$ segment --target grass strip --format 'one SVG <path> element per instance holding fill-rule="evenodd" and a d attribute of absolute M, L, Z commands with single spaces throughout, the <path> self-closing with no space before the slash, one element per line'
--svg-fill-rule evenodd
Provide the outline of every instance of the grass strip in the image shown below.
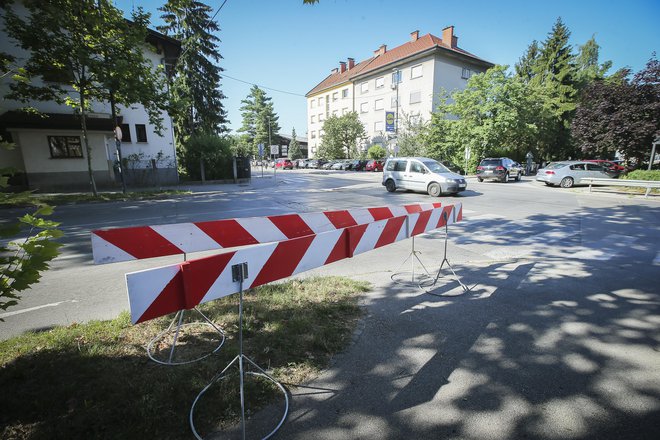
<path fill-rule="evenodd" d="M 40 204 L 57 205 L 80 203 L 107 202 L 112 201 L 125 201 L 156 200 L 175 196 L 192 194 L 192 191 L 174 190 L 164 190 L 160 191 L 144 191 L 128 192 L 124 194 L 121 192 L 100 192 L 96 197 L 90 193 L 47 194 L 38 194 L 27 192 L 13 195 L 6 200 L 2 200 L 1 206 L 12 207 L 32 206 Z"/>
<path fill-rule="evenodd" d="M 176 438 L 191 438 L 188 417 L 191 404 L 197 394 L 238 352 L 238 294 L 199 306 L 201 310 L 227 333 L 227 342 L 217 353 L 197 363 L 177 366 L 162 366 L 149 360 L 145 351 L 146 344 L 171 323 L 171 316 L 132 326 L 127 312 L 110 321 L 96 321 L 27 334 L 0 342 L 0 408 L 0 437 L 4 439 L 81 438 L 113 439 Z M 325 277 L 291 281 L 259 287 L 244 294 L 244 349 L 248 356 L 284 383 L 299 384 L 312 378 L 328 365 L 331 356 L 346 347 L 361 313 L 358 303 L 359 296 L 368 290 L 368 284 L 338 277 Z M 196 428 L 202 435 L 237 423 L 240 412 L 237 381 L 223 380 L 206 393 L 196 410 Z M 189 359 L 217 347 L 217 339 L 208 326 L 190 325 L 179 336 L 176 360 Z M 246 386 L 246 406 L 251 414 L 271 401 L 278 394 L 271 386 L 248 382 Z M 159 356 L 168 357 L 168 340 L 159 345 Z"/>

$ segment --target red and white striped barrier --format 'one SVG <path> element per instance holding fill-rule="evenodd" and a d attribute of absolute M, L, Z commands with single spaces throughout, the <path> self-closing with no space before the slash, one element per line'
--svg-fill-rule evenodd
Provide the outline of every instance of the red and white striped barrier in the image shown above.
<path fill-rule="evenodd" d="M 237 293 L 241 284 L 232 280 L 232 266 L 241 263 L 248 263 L 248 276 L 243 287 L 251 288 L 284 278 L 374 249 L 460 221 L 462 217 L 462 207 L 460 203 L 439 208 L 422 210 L 364 224 L 360 224 L 276 242 L 260 244 L 222 252 L 216 255 L 163 267 L 130 273 L 126 275 L 132 322 L 138 323 L 184 309 L 189 309 L 199 304 Z"/>
<path fill-rule="evenodd" d="M 425 211 L 440 207 L 441 203 L 436 202 L 390 207 L 363 208 L 315 213 L 292 214 L 262 217 L 228 219 L 212 221 L 96 230 L 92 232 L 92 247 L 95 264 L 110 263 L 219 249 L 274 242 L 326 232 L 347 227 L 365 224 L 411 213 Z"/>

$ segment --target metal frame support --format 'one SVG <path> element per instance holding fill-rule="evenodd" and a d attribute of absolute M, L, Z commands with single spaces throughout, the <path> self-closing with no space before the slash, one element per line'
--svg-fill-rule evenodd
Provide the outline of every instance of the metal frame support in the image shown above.
<path fill-rule="evenodd" d="M 197 439 L 202 440 L 202 438 L 196 430 L 194 424 L 194 412 L 196 404 L 202 396 L 214 383 L 225 378 L 227 372 L 231 366 L 237 364 L 239 371 L 239 388 L 241 412 L 241 439 L 246 440 L 244 376 L 247 374 L 264 378 L 274 383 L 284 395 L 285 403 L 284 414 L 275 428 L 262 439 L 265 440 L 271 438 L 282 426 L 288 414 L 289 406 L 289 400 L 287 390 L 282 384 L 278 382 L 253 361 L 243 353 L 243 282 L 248 276 L 248 263 L 239 263 L 232 266 L 232 280 L 239 283 L 239 354 L 198 394 L 193 403 L 190 411 L 189 420 L 192 431 Z M 245 371 L 245 365 L 252 365 L 256 371 Z"/>
<path fill-rule="evenodd" d="M 438 280 L 442 275 L 442 270 L 445 265 L 449 268 L 455 280 L 462 288 L 467 294 L 471 289 L 466 285 L 462 282 L 454 270 L 447 256 L 448 240 L 448 218 L 447 214 L 444 211 L 442 215 L 443 215 L 445 222 L 444 252 L 443 259 L 436 275 L 431 284 L 425 284 L 424 282 L 420 282 L 419 285 L 420 288 L 425 290 L 436 285 Z M 434 295 L 434 294 L 426 290 L 426 293 Z"/>

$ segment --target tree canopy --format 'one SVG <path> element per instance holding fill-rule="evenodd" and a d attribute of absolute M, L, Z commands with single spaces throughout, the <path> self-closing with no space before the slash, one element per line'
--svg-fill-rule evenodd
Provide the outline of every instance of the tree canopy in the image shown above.
<path fill-rule="evenodd" d="M 582 152 L 587 156 L 612 158 L 618 150 L 626 159 L 633 159 L 639 165 L 650 155 L 651 145 L 660 134 L 660 64 L 654 55 L 648 62 L 644 69 L 631 78 L 631 71 L 627 69 L 621 70 L 608 79 L 597 79 L 587 86 L 581 98 L 572 127 L 572 134 Z"/>
<path fill-rule="evenodd" d="M 296 138 L 296 132 L 294 127 L 291 134 L 292 138 L 288 148 L 288 157 L 293 160 L 302 158 L 303 156 L 302 152 L 300 148 L 300 145 Z"/>
<path fill-rule="evenodd" d="M 241 127 L 237 132 L 247 134 L 247 141 L 252 147 L 253 155 L 257 150 L 257 145 L 261 143 L 267 146 L 276 139 L 280 129 L 278 122 L 279 118 L 275 112 L 272 100 L 262 89 L 255 85 L 251 89 L 249 94 L 242 102 L 240 109 L 243 118 Z M 268 153 L 266 146 L 266 156 Z"/>
<path fill-rule="evenodd" d="M 359 155 L 359 145 L 366 140 L 366 131 L 356 112 L 349 112 L 341 116 L 337 116 L 333 115 L 327 118 L 323 126 L 323 137 L 317 155 L 319 158 L 330 159 L 357 158 Z"/>

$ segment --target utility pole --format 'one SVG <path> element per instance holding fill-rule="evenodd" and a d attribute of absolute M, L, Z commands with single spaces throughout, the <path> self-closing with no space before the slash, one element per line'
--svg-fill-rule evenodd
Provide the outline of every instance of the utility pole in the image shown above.
<path fill-rule="evenodd" d="M 396 143 L 394 149 L 395 157 L 397 156 L 398 142 L 398 136 L 399 114 L 399 93 L 400 71 L 398 68 L 394 68 L 392 77 L 395 82 L 393 80 L 392 88 L 396 88 L 396 104 L 395 127 L 395 137 Z"/>

